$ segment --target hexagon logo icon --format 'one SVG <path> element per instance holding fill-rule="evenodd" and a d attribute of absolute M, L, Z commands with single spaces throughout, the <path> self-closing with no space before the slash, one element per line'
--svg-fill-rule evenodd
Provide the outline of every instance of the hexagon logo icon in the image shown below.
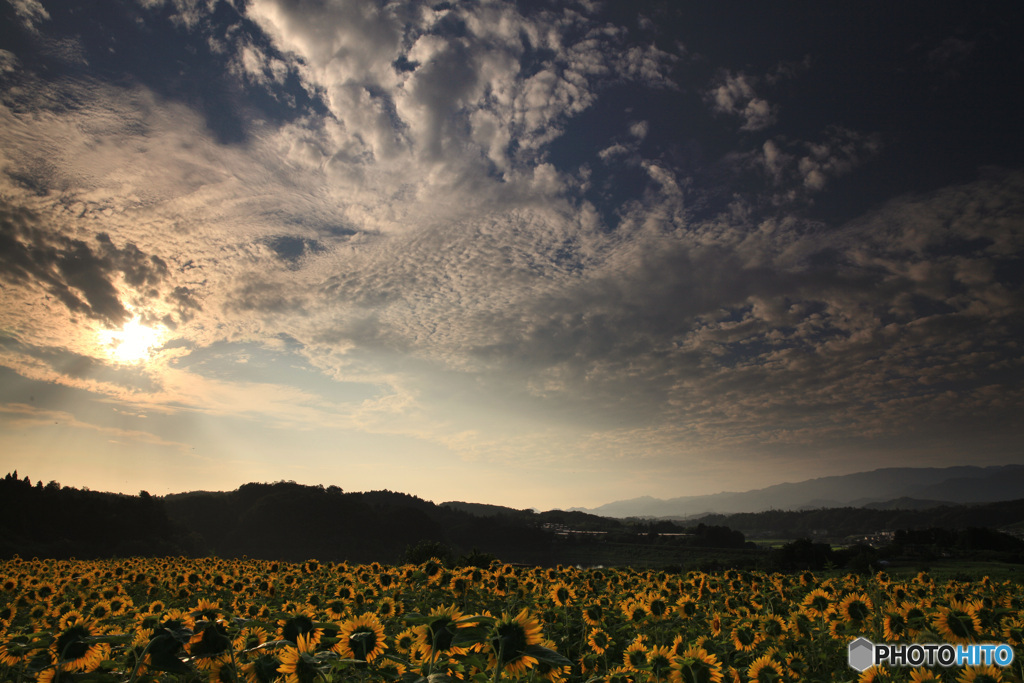
<path fill-rule="evenodd" d="M 848 658 L 849 666 L 859 672 L 862 672 L 873 665 L 874 656 L 874 644 L 865 638 L 861 637 L 850 642 L 848 648 Z"/>

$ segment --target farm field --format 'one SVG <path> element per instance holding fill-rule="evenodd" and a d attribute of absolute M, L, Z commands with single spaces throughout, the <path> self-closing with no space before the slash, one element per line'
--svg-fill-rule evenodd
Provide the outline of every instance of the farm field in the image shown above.
<path fill-rule="evenodd" d="M 525 567 L 494 562 L 488 567 L 445 568 L 439 561 L 402 565 L 175 558 L 67 561 L 14 559 L 0 564 L 0 681 L 272 682 L 465 680 L 673 682 L 792 681 L 1021 681 L 1024 659 L 1005 667 L 851 669 L 847 663 L 847 643 L 861 635 L 874 642 L 1007 643 L 1019 650 L 1024 638 L 1024 593 L 1014 581 L 938 579 L 923 572 L 908 577 L 761 573 L 744 571 L 674 573 L 654 570 Z"/>

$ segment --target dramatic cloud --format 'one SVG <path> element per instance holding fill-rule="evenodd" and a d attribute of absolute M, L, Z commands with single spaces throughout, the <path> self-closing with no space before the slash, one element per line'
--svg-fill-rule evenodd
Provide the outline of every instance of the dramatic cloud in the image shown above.
<path fill-rule="evenodd" d="M 737 74 L 725 73 L 720 78 L 720 82 L 708 92 L 708 97 L 715 111 L 739 117 L 744 121 L 741 130 L 754 131 L 768 127 L 775 122 L 775 113 L 771 105 L 764 99 L 756 96 L 751 78 L 741 73 Z"/>
<path fill-rule="evenodd" d="M 16 285 L 39 285 L 59 300 L 73 313 L 80 313 L 115 324 L 123 323 L 127 317 L 127 311 L 121 301 L 113 280 L 118 279 L 144 297 L 156 295 L 158 287 L 167 276 L 167 264 L 157 256 L 146 256 L 131 242 L 122 248 L 115 247 L 107 233 L 98 233 L 92 246 L 80 240 L 52 234 L 31 225 L 34 217 L 25 210 L 11 210 L 0 207 L 0 276 Z"/>
<path fill-rule="evenodd" d="M 62 478 L 84 458 L 103 463 L 89 487 L 114 487 L 118 468 L 148 479 L 128 488 L 226 488 L 258 477 L 405 490 L 431 498 L 472 498 L 499 479 L 505 491 L 479 497 L 520 507 L 603 503 L 614 498 L 740 488 L 881 464 L 959 464 L 982 450 L 991 464 L 1020 458 L 1024 161 L 1004 86 L 1020 69 L 1003 54 L 1014 30 L 956 16 L 919 26 L 908 16 L 871 28 L 846 18 L 811 18 L 783 48 L 746 32 L 713 40 L 708 27 L 734 25 L 715 11 L 690 15 L 666 2 L 640 14 L 591 4 L 173 1 L 119 5 L 101 20 L 83 22 L 71 2 L 8 2 L 0 63 L 0 369 L 6 381 L 0 405 L 9 468 L 48 467 L 33 478 Z M 862 57 L 838 48 L 846 43 L 870 46 Z"/>

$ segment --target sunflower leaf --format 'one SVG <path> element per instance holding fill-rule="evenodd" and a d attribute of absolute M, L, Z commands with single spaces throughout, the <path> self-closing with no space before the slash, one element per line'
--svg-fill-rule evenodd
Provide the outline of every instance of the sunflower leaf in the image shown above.
<path fill-rule="evenodd" d="M 455 624 L 470 623 L 475 623 L 483 625 L 492 625 L 497 623 L 497 619 L 493 617 L 482 615 L 474 615 L 470 616 L 465 616 L 454 621 Z"/>
<path fill-rule="evenodd" d="M 482 671 L 487 668 L 487 658 L 479 654 L 468 654 L 461 659 L 462 662 L 467 668 L 474 667 Z"/>
<path fill-rule="evenodd" d="M 237 625 L 238 631 L 247 628 L 253 628 L 257 627 L 272 631 L 277 628 L 276 622 L 270 622 L 263 620 L 238 620 Z"/>
<path fill-rule="evenodd" d="M 350 634 L 348 637 L 350 641 L 372 641 L 376 639 L 377 635 L 375 632 L 369 631 L 361 631 Z"/>
<path fill-rule="evenodd" d="M 151 669 L 176 673 L 188 673 L 192 670 L 182 662 L 177 656 L 181 649 L 181 644 L 173 635 L 166 633 L 162 633 L 153 637 L 148 645 Z"/>
<path fill-rule="evenodd" d="M 163 627 L 159 628 L 154 631 L 155 636 L 165 636 L 172 639 L 180 644 L 184 644 L 188 642 L 194 634 L 192 630 L 183 627 L 171 625 L 166 625 Z"/>
<path fill-rule="evenodd" d="M 417 613 L 408 613 L 403 616 L 403 620 L 410 625 L 430 624 L 436 617 L 424 615 Z"/>
<path fill-rule="evenodd" d="M 81 674 L 77 674 L 74 679 L 78 683 L 117 683 L 122 680 L 120 676 L 107 672 L 98 671 Z"/>
<path fill-rule="evenodd" d="M 322 666 L 330 662 L 332 662 L 340 658 L 340 657 L 337 653 L 329 650 L 315 652 L 313 657 L 318 666 Z"/>
<path fill-rule="evenodd" d="M 363 660 L 350 658 L 338 658 L 331 661 L 331 666 L 336 669 L 342 668 L 348 665 L 364 665 L 367 663 Z"/>
<path fill-rule="evenodd" d="M 313 627 L 321 629 L 337 629 L 338 627 L 337 623 L 331 622 L 313 622 Z"/>
<path fill-rule="evenodd" d="M 247 653 L 265 649 L 286 647 L 287 646 L 294 646 L 293 642 L 285 640 L 276 640 L 272 641 L 269 641 L 248 649 L 241 651 Z"/>
<path fill-rule="evenodd" d="M 557 667 L 572 666 L 572 661 L 555 651 L 538 645 L 529 645 L 524 650 L 524 654 L 534 658 L 541 662 Z"/>
<path fill-rule="evenodd" d="M 487 641 L 491 633 L 491 629 L 483 626 L 469 627 L 456 629 L 451 641 L 452 647 L 463 647 L 470 645 Z"/>
<path fill-rule="evenodd" d="M 192 646 L 191 652 L 196 655 L 215 655 L 224 652 L 231 646 L 231 642 L 227 637 L 223 628 L 212 622 L 207 624 L 202 633 L 202 637 L 200 641 Z"/>
<path fill-rule="evenodd" d="M 126 634 L 109 634 L 107 635 L 81 637 L 80 641 L 87 644 L 100 643 L 127 643 L 133 641 L 133 636 Z"/>

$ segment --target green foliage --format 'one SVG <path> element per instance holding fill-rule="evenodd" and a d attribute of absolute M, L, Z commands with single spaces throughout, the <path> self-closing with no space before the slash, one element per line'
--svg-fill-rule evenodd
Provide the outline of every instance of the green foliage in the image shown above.
<path fill-rule="evenodd" d="M 412 547 L 407 548 L 405 554 L 405 561 L 411 564 L 423 564 L 434 558 L 446 565 L 452 564 L 452 549 L 445 544 L 437 541 L 424 540 Z"/>

